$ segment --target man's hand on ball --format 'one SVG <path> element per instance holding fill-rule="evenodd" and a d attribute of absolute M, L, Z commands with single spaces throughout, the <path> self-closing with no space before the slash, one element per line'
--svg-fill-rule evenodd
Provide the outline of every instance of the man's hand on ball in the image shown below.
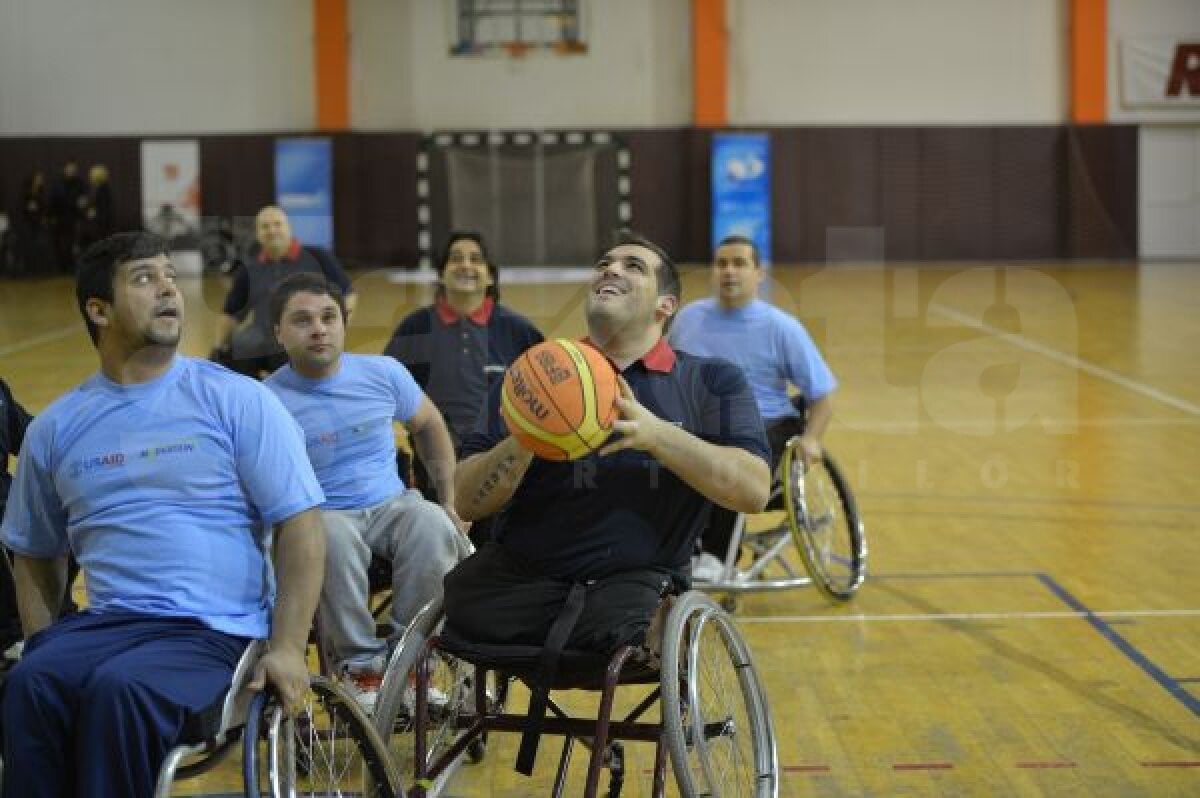
<path fill-rule="evenodd" d="M 618 376 L 619 395 L 615 401 L 619 418 L 613 422 L 614 435 L 610 439 L 599 451 L 599 455 L 607 455 L 626 449 L 635 449 L 653 454 L 661 439 L 661 430 L 664 422 L 638 402 L 627 382 L 622 377 Z"/>

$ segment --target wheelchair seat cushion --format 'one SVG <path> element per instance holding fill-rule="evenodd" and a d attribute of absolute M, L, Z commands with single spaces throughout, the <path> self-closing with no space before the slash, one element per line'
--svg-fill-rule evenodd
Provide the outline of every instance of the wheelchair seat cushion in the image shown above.
<path fill-rule="evenodd" d="M 467 662 L 515 676 L 528 684 L 535 681 L 543 647 L 527 645 L 476 643 L 467 640 L 447 624 L 439 636 L 439 648 Z M 561 653 L 554 683 L 546 686 L 552 689 L 575 689 L 600 690 L 604 684 L 606 669 L 614 654 L 565 649 Z M 620 684 L 646 684 L 659 682 L 659 670 L 651 664 L 651 657 L 638 648 L 623 669 L 619 680 Z"/>

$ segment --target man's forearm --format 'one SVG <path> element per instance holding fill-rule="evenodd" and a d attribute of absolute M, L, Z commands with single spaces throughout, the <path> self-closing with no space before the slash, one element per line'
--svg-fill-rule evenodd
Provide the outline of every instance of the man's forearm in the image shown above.
<path fill-rule="evenodd" d="M 456 461 L 452 439 L 444 423 L 428 423 L 423 427 L 412 431 L 411 435 L 414 449 L 432 479 L 440 502 L 447 506 L 455 506 L 455 465 Z"/>
<path fill-rule="evenodd" d="M 751 513 L 760 512 L 765 506 L 770 494 L 770 469 L 765 461 L 743 449 L 709 443 L 670 423 L 660 422 L 656 431 L 655 442 L 649 451 L 652 456 L 690 486 L 718 505 L 734 511 Z"/>
<path fill-rule="evenodd" d="M 325 561 L 326 534 L 319 510 L 314 508 L 300 513 L 277 526 L 275 532 L 274 561 L 277 583 L 277 600 L 272 619 L 271 648 L 290 648 L 303 656 L 321 590 Z"/>
<path fill-rule="evenodd" d="M 13 565 L 14 579 L 19 612 L 23 633 L 26 639 L 53 623 L 61 608 L 61 604 L 66 588 L 66 558 L 44 559 L 26 557 L 18 554 Z"/>
<path fill-rule="evenodd" d="M 521 447 L 514 438 L 508 437 L 488 451 L 477 454 L 459 463 L 455 471 L 456 501 L 455 507 L 460 517 L 468 521 L 478 520 L 494 514 L 504 507 L 511 498 L 533 459 L 533 455 Z"/>
<path fill-rule="evenodd" d="M 807 409 L 807 417 L 805 421 L 805 434 L 813 437 L 818 441 L 822 440 L 833 416 L 833 406 L 830 393 L 808 404 Z"/>

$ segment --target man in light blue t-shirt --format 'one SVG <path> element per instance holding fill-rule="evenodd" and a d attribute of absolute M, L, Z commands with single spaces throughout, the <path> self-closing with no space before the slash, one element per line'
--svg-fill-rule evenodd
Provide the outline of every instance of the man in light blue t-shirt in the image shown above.
<path fill-rule="evenodd" d="M 296 274 L 282 280 L 276 288 L 270 306 L 275 333 L 290 361 L 264 382 L 303 427 L 308 454 L 326 496 L 322 512 L 328 535 L 326 578 L 320 601 L 321 633 L 339 675 L 366 708 L 372 709 L 386 662 L 387 642 L 375 637 L 375 622 L 368 608 L 368 568 L 373 553 L 392 562 L 392 619 L 399 634 L 427 601 L 442 594 L 442 578 L 469 550 L 465 529 L 454 510 L 454 448 L 443 418 L 403 365 L 391 357 L 345 353 L 345 308 L 339 287 L 317 274 Z M 442 507 L 425 500 L 417 490 L 408 490 L 397 473 L 393 421 L 406 424 L 416 450 L 433 478 Z"/>
<path fill-rule="evenodd" d="M 19 608 L 27 641 L 23 657 L 7 678 L 3 697 L 4 797 L 90 795 L 150 797 L 162 760 L 197 714 L 211 707 L 228 689 L 234 666 L 251 638 L 269 637 L 269 651 L 259 663 L 254 683 L 271 682 L 289 709 L 300 702 L 309 682 L 304 650 L 320 587 L 325 537 L 317 507 L 324 500 L 294 421 L 269 391 L 220 367 L 176 355 L 185 309 L 164 240 L 146 233 L 122 233 L 97 242 L 80 259 L 76 287 L 78 305 L 99 355 L 100 371 L 49 406 L 27 429 L 2 528 L 3 541 L 14 553 Z M 56 622 L 68 551 L 79 561 L 87 587 L 87 609 Z M 274 571 L 265 553 L 274 526 Z"/>
<path fill-rule="evenodd" d="M 742 236 L 728 236 L 718 244 L 711 273 L 714 296 L 691 303 L 679 313 L 669 336 L 674 347 L 697 355 L 724 357 L 741 367 L 755 395 L 772 451 L 772 467 L 776 466 L 788 441 L 796 436 L 806 467 L 820 461 L 822 453 L 821 441 L 833 415 L 832 395 L 838 383 L 803 325 L 797 319 L 757 297 L 759 288 L 766 275 L 753 242 Z M 718 575 L 729 543 L 735 516 L 718 509 L 704 538 L 704 551 L 693 574 L 698 578 L 712 578 Z M 789 397 L 789 387 L 796 389 L 799 399 Z"/>

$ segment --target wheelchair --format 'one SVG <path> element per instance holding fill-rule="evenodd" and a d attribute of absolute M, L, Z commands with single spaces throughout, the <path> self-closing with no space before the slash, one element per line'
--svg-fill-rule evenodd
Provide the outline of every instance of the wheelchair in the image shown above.
<path fill-rule="evenodd" d="M 156 780 L 155 798 L 170 798 L 175 782 L 205 774 L 217 767 L 241 741 L 242 745 L 242 786 L 246 798 L 339 795 L 347 792 L 384 798 L 403 798 L 397 777 L 373 725 L 352 696 L 325 677 L 313 676 L 300 711 L 289 717 L 264 691 L 252 692 L 247 688 L 256 664 L 265 651 L 265 640 L 251 642 L 237 664 L 230 689 L 216 711 L 200 718 L 194 728 L 185 730 L 185 742 L 169 751 Z"/>
<path fill-rule="evenodd" d="M 788 440 L 775 475 L 767 511 L 785 512 L 782 521 L 762 530 L 750 531 L 745 514 L 738 514 L 719 578 L 709 581 L 695 581 L 696 589 L 722 595 L 722 606 L 731 611 L 736 607 L 735 595 L 743 593 L 777 590 L 812 585 L 832 601 L 840 603 L 851 599 L 866 578 L 867 546 L 864 528 L 851 487 L 834 459 L 826 452 L 819 463 L 806 471 L 797 438 Z M 797 552 L 807 577 L 788 556 L 792 548 Z M 743 547 L 750 553 L 749 564 L 738 566 Z"/>
<path fill-rule="evenodd" d="M 730 617 L 706 595 L 693 590 L 675 597 L 666 613 L 660 654 L 645 647 L 623 646 L 611 656 L 564 650 L 551 690 L 578 689 L 600 693 L 599 714 L 594 719 L 569 716 L 550 696 L 539 733 L 564 737 L 552 794 L 562 795 L 575 742 L 590 749 L 584 796 L 596 796 L 602 770 L 609 769 L 609 798 L 618 796 L 624 779 L 623 740 L 655 743 L 652 795 L 665 795 L 668 759 L 681 795 L 772 797 L 778 794 L 779 772 L 774 733 L 764 690 L 748 648 Z M 410 796 L 441 795 L 452 772 L 490 732 L 523 732 L 528 722 L 526 715 L 505 712 L 504 701 L 509 679 L 519 679 L 535 690 L 541 646 L 473 645 L 445 627 L 442 607 L 432 601 L 413 623 L 388 665 L 374 719 L 377 733 L 383 737 Z M 618 685 L 649 687 L 649 693 L 622 719 L 611 716 Z M 660 721 L 643 719 L 657 704 Z"/>

